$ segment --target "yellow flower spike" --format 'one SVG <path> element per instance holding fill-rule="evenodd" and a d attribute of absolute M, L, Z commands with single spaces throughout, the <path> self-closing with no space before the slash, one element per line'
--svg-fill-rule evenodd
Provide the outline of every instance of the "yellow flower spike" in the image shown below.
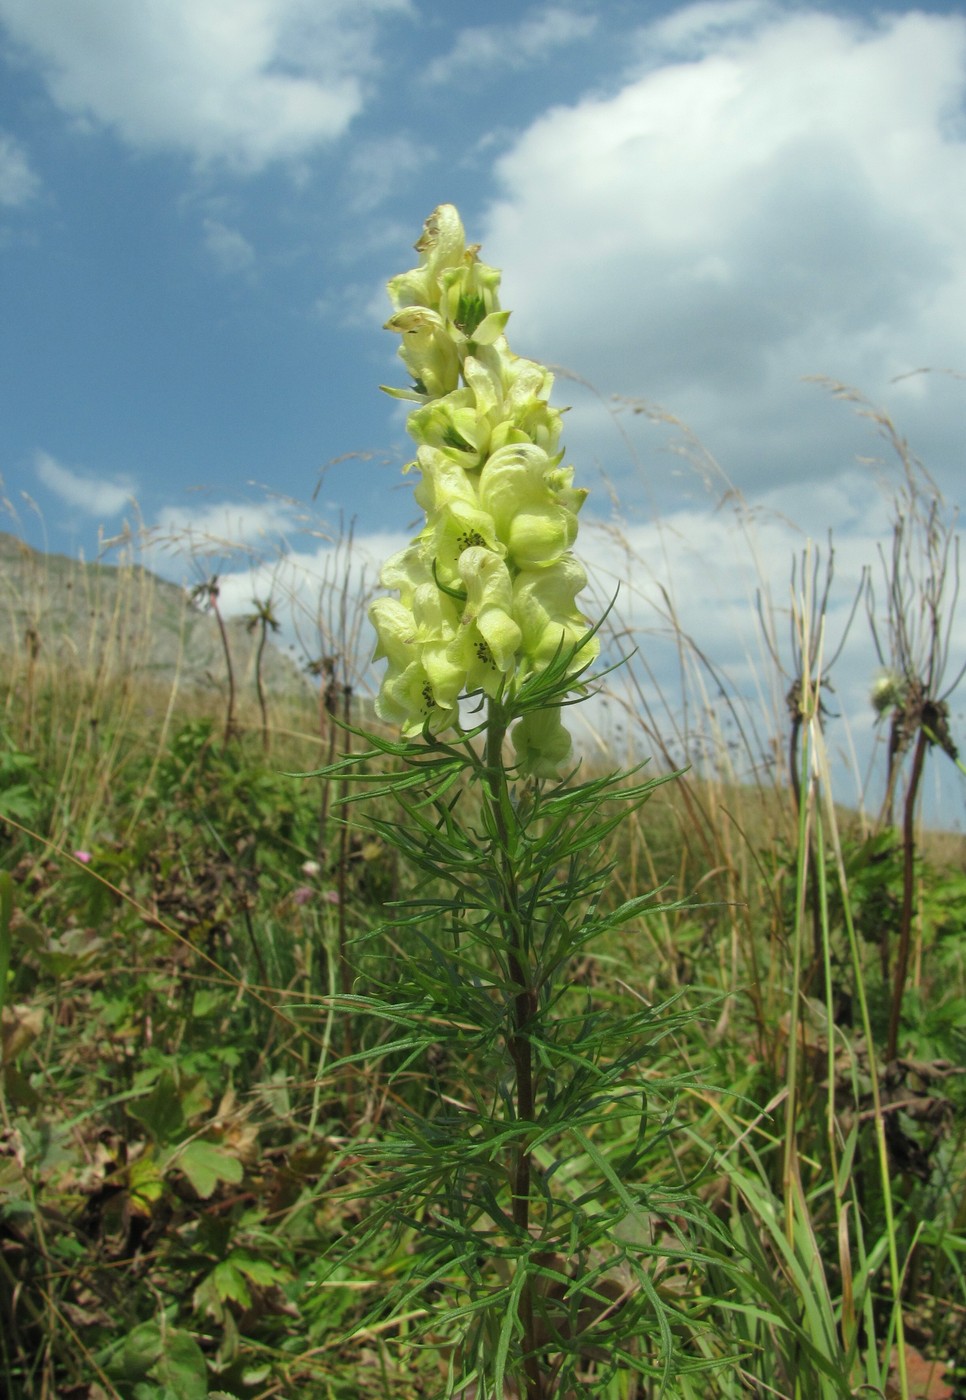
<path fill-rule="evenodd" d="M 376 657 L 388 660 L 376 712 L 401 724 L 406 736 L 458 726 L 460 697 L 481 692 L 512 709 L 515 688 L 584 638 L 590 627 L 575 601 L 587 578 L 571 552 L 586 491 L 573 487 L 573 469 L 561 466 L 561 413 L 548 404 L 554 377 L 544 366 L 513 354 L 504 335 L 509 315 L 499 307 L 500 272 L 479 261 L 477 245 L 468 245 L 456 209 L 444 204 L 432 213 L 416 246 L 421 264 L 387 284 L 395 310 L 386 327 L 403 337 L 398 353 L 415 381 L 411 388 L 387 392 L 419 403 L 406 423 L 417 444 L 415 500 L 427 517 L 419 537 L 385 564 L 380 581 L 400 597 L 376 601 L 369 611 L 378 634 Z M 543 711 L 530 712 L 513 731 L 521 772 L 552 778 L 570 753 L 570 739 L 553 704 Z M 595 637 L 568 664 L 575 672 L 599 653 Z"/>

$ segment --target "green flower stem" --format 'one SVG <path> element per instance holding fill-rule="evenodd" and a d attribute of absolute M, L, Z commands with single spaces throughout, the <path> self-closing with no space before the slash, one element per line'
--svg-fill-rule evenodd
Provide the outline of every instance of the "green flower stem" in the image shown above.
<path fill-rule="evenodd" d="M 518 882 L 510 844 L 516 820 L 502 753 L 509 723 L 503 707 L 496 701 L 488 702 L 485 757 L 486 779 L 499 859 L 503 931 L 511 983 L 514 989 L 508 1047 L 514 1071 L 516 1116 L 519 1123 L 534 1123 L 535 1093 L 530 1025 L 538 1010 L 538 991 L 530 975 L 530 945 L 520 907 Z M 522 1331 L 528 1400 L 542 1400 L 544 1389 L 537 1350 L 532 1277 L 528 1273 L 519 1295 L 518 1317 Z M 528 1239 L 532 1157 L 527 1137 L 521 1136 L 515 1140 L 510 1168 L 513 1222 L 524 1244 Z"/>

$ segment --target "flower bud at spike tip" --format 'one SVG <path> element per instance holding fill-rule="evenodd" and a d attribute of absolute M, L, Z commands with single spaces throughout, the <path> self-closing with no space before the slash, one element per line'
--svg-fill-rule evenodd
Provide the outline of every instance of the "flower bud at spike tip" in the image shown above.
<path fill-rule="evenodd" d="M 498 304 L 499 272 L 478 260 L 478 245 L 468 245 L 457 209 L 443 204 L 430 216 L 416 245 L 421 265 L 392 279 L 387 286 L 394 310 L 385 327 L 402 338 L 398 353 L 413 380 L 410 388 L 385 391 L 418 402 L 406 425 L 417 446 L 415 499 L 426 515 L 419 537 L 384 565 L 380 581 L 399 598 L 382 597 L 370 604 L 370 618 L 379 636 L 374 658 L 388 662 L 375 708 L 382 719 L 399 725 L 406 737 L 460 728 L 459 699 L 481 694 L 510 707 L 519 687 L 564 657 L 568 675 L 584 670 L 596 657 L 600 647 L 575 599 L 587 577 L 572 552 L 586 490 L 572 486 L 573 468 L 560 465 L 561 413 L 548 404 L 554 378 L 544 366 L 513 354 L 504 335 L 509 315 Z M 539 778 L 555 778 L 572 751 L 558 705 L 525 713 L 511 734 L 520 772 Z"/>
<path fill-rule="evenodd" d="M 871 703 L 877 714 L 882 715 L 890 711 L 901 707 L 905 698 L 905 689 L 901 677 L 888 670 L 883 670 L 875 678 L 870 695 Z"/>

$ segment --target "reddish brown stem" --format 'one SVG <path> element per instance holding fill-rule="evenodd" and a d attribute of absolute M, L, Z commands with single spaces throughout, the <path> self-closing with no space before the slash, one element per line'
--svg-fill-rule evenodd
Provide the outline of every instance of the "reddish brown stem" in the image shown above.
<path fill-rule="evenodd" d="M 515 873 L 508 848 L 506 777 L 501 754 L 507 727 L 495 705 L 491 703 L 487 735 L 486 758 L 488 785 L 494 822 L 502 849 L 503 922 L 508 968 L 514 991 L 508 1047 L 514 1071 L 516 1116 L 519 1124 L 534 1122 L 535 1098 L 532 1048 L 529 1037 L 530 1027 L 538 1008 L 538 995 L 531 979 L 520 914 Z M 547 1400 L 537 1343 L 533 1283 L 529 1274 L 519 1295 L 518 1316 L 523 1336 L 525 1400 Z M 513 1224 L 524 1240 L 529 1236 L 530 1224 L 529 1215 L 532 1160 L 527 1139 L 522 1136 L 515 1143 L 510 1169 Z"/>

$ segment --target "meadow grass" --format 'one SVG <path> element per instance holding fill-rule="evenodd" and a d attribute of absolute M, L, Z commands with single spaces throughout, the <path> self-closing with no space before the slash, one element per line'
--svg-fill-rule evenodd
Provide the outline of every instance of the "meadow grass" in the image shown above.
<path fill-rule="evenodd" d="M 412 951 L 391 913 L 418 883 L 378 830 L 393 810 L 379 797 L 369 817 L 340 821 L 332 802 L 348 788 L 289 777 L 327 765 L 354 740 L 336 721 L 372 723 L 363 699 L 362 624 L 341 563 L 315 611 L 318 688 L 268 695 L 250 667 L 208 691 L 183 684 L 180 651 L 161 677 L 151 666 L 158 623 L 151 575 L 129 565 L 106 584 L 101 572 L 80 574 L 93 627 L 68 655 L 48 580 L 6 604 L 29 623 L 9 655 L 0 699 L 0 998 L 3 1002 L 0 1165 L 0 1377 L 10 1397 L 382 1397 L 489 1394 L 482 1380 L 456 1388 L 452 1332 L 434 1324 L 434 1297 L 473 1320 L 456 1274 L 418 1279 L 419 1219 L 367 1238 L 364 1221 L 387 1184 L 375 1156 L 399 1125 L 471 1096 L 473 1065 L 448 1053 L 443 1032 L 416 1058 L 346 998 L 403 981 Z M 574 959 L 564 1005 L 620 1022 L 663 1003 L 676 1008 L 640 1071 L 656 1088 L 647 1132 L 620 1115 L 602 1121 L 556 1174 L 576 1201 L 595 1172 L 631 1159 L 661 1204 L 633 1221 L 635 1247 L 681 1365 L 668 1381 L 642 1348 L 608 1376 L 590 1335 L 567 1393 L 614 1399 L 775 1396 L 796 1400 L 864 1394 L 935 1400 L 965 1393 L 966 1311 L 966 864 L 961 837 L 918 833 L 911 867 L 901 827 L 834 805 L 822 709 L 822 588 L 811 566 L 796 575 L 796 706 L 783 707 L 788 677 L 761 677 L 761 708 L 727 691 L 722 675 L 678 633 L 687 706 L 631 667 L 606 679 L 630 755 L 664 776 L 690 757 L 692 770 L 663 785 L 611 835 L 614 875 L 603 906 L 658 890 L 653 913 L 624 925 Z M 641 1281 L 608 1279 L 601 1262 L 601 1308 L 638 1306 Z M 906 707 L 907 745 L 893 761 L 897 804 L 908 794 L 915 737 Z M 897 1046 L 890 1050 L 899 945 L 907 940 Z M 566 1296 L 567 1260 L 546 1264 L 546 1290 Z M 735 723 L 726 732 L 710 699 L 718 686 Z M 615 610 L 610 623 L 624 648 L 634 627 Z M 582 777 L 614 762 L 590 753 Z"/>

